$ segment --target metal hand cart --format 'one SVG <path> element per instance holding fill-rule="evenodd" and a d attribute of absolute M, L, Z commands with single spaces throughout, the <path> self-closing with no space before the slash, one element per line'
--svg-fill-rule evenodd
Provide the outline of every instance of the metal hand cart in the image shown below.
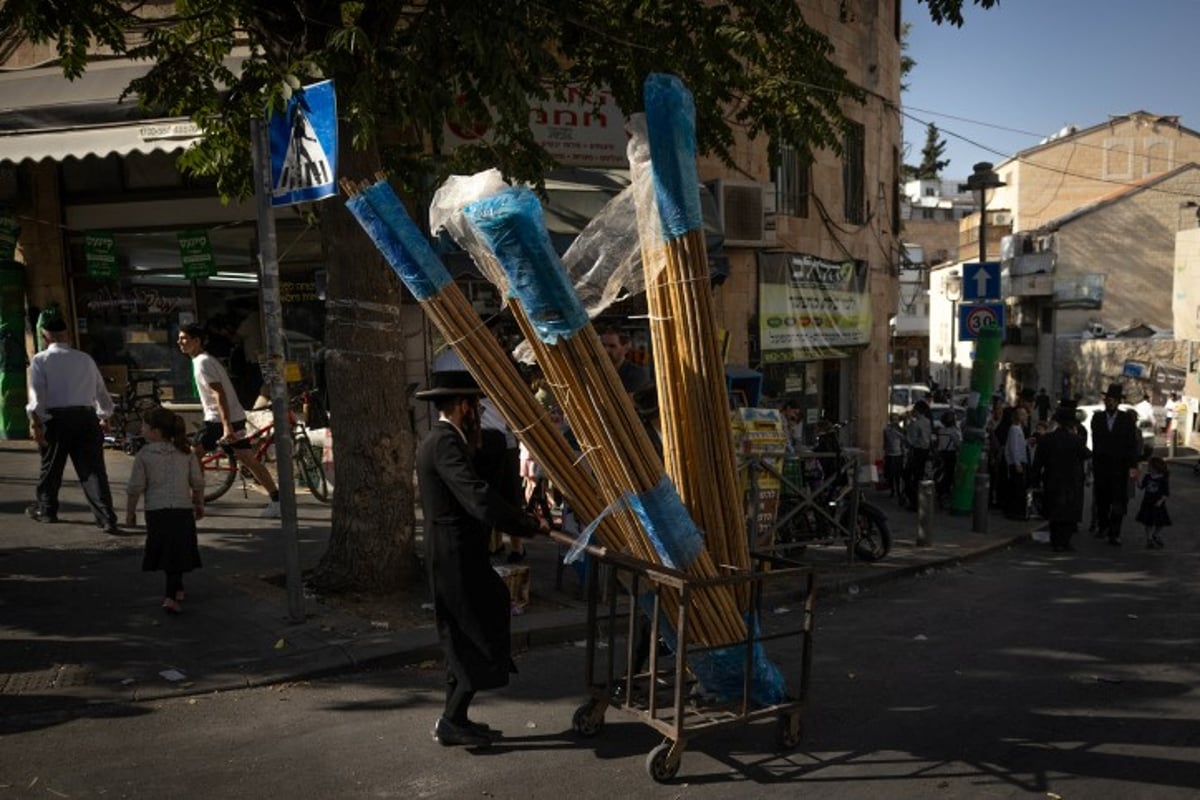
<path fill-rule="evenodd" d="M 802 736 L 801 712 L 807 695 L 811 665 L 815 606 L 815 571 L 771 554 L 755 554 L 756 568 L 750 572 L 705 579 L 590 547 L 588 552 L 608 569 L 590 569 L 587 582 L 588 618 L 585 682 L 591 698 L 574 712 L 573 729 L 584 738 L 598 735 L 603 728 L 606 711 L 611 707 L 634 717 L 662 734 L 665 740 L 649 752 L 645 761 L 648 774 L 657 782 L 670 782 L 678 772 L 683 751 L 693 737 L 770 718 L 778 722 L 777 743 L 783 751 L 797 746 Z M 697 646 L 678 632 L 687 631 L 692 602 L 699 590 L 722 584 L 745 587 L 750 599 L 751 620 L 745 640 L 721 647 L 741 646 L 745 654 L 740 697 L 712 702 L 704 698 L 698 679 L 688 667 L 689 656 L 718 648 Z M 796 637 L 801 645 L 800 676 L 783 702 L 757 706 L 751 701 L 756 643 Z M 803 593 L 803 613 L 799 627 L 767 635 L 761 632 L 764 589 L 775 583 Z M 679 599 L 670 657 L 659 654 L 663 598 L 668 591 Z M 616 653 L 623 642 L 625 656 L 619 661 Z M 602 601 L 601 574 L 608 583 Z"/>

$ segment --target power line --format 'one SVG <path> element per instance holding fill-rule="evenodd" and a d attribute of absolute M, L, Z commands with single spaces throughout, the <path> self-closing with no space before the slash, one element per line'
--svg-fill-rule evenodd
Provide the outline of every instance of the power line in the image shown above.
<path fill-rule="evenodd" d="M 1044 164 L 1018 154 L 1008 155 L 999 150 L 976 141 L 966 136 L 950 130 L 939 128 L 941 132 L 1005 159 L 1064 176 L 1099 182 L 1125 188 L 1144 188 L 1145 190 L 1173 196 L 1194 198 L 1198 195 L 1193 192 L 1178 191 L 1156 186 L 1144 186 L 1145 178 L 1135 181 L 1128 181 L 1097 176 L 1072 171 Z M 900 115 L 919 123 L 929 125 L 927 121 L 898 108 Z M 1102 150 L 1106 149 L 1099 145 L 1092 145 L 1081 142 L 1073 142 L 1072 145 L 1078 147 L 1088 147 Z"/>

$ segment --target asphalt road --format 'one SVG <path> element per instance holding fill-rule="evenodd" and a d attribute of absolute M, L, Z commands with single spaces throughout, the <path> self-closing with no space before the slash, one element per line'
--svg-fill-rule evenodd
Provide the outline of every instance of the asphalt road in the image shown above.
<path fill-rule="evenodd" d="M 1082 535 L 1076 555 L 1052 555 L 1045 546 L 1027 544 L 962 567 L 912 578 L 824 603 L 819 611 L 804 740 L 790 753 L 775 752 L 775 725 L 762 723 L 694 739 L 686 749 L 676 784 L 658 785 L 646 776 L 644 757 L 661 740 L 648 727 L 611 709 L 598 737 L 583 740 L 571 731 L 571 715 L 582 700 L 583 649 L 569 645 L 523 653 L 512 687 L 479 696 L 472 715 L 504 730 L 505 738 L 488 753 L 440 748 L 428 735 L 441 704 L 441 673 L 432 666 L 344 675 L 318 681 L 142 704 L 97 707 L 79 712 L 0 719 L 0 797 L 209 798 L 227 797 L 368 798 L 881 798 L 1193 798 L 1200 795 L 1200 614 L 1198 514 L 1200 478 L 1177 468 L 1167 550 L 1145 551 L 1133 529 L 1121 549 Z M 780 644 L 768 652 L 793 677 L 798 669 L 797 649 Z M 794 623 L 799 607 L 775 608 L 767 624 Z"/>

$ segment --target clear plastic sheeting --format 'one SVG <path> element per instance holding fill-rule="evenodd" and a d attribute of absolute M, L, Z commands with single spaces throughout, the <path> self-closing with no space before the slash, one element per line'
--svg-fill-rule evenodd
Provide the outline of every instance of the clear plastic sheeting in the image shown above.
<path fill-rule="evenodd" d="M 498 169 L 489 169 L 469 176 L 451 175 L 435 193 L 430 208 L 430 230 L 433 235 L 444 229 L 458 245 L 469 254 L 486 279 L 498 288 L 502 298 L 508 298 L 508 281 L 503 271 L 495 261 L 487 257 L 487 250 L 476 231 L 461 212 L 465 206 L 496 194 L 510 188 Z"/>

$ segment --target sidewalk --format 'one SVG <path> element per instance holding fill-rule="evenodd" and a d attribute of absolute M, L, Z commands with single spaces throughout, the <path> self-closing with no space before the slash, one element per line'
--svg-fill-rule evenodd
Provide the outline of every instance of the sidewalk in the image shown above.
<path fill-rule="evenodd" d="M 423 624 L 396 630 L 306 596 L 304 623 L 289 623 L 285 592 L 262 578 L 282 576 L 284 560 L 277 521 L 257 518 L 266 497 L 253 493 L 244 498 L 240 484 L 210 506 L 199 530 L 204 568 L 184 576 L 189 600 L 184 614 L 173 618 L 160 610 L 163 574 L 140 572 L 143 531 L 117 538 L 96 530 L 70 466 L 66 472 L 58 525 L 34 523 L 23 512 L 33 497 L 38 465 L 37 451 L 31 442 L 0 442 L 0 668 L 0 715 L 64 706 L 135 701 L 227 690 L 355 669 L 370 664 L 393 666 L 425 662 L 440 657 L 431 612 L 421 607 L 404 610 Z M 822 594 L 844 592 L 974 558 L 1025 539 L 1036 523 L 1018 523 L 990 514 L 988 535 L 970 533 L 971 518 L 937 515 L 930 546 L 915 546 L 916 517 L 873 490 L 868 497 L 887 511 L 894 540 L 891 553 L 881 563 L 846 565 L 844 547 L 811 548 L 823 565 L 818 585 Z M 582 639 L 586 634 L 586 609 L 572 568 L 565 569 L 561 589 L 556 584 L 557 545 L 538 539 L 528 547 L 532 601 L 526 613 L 512 618 L 516 649 Z M 331 510 L 300 490 L 297 494 L 302 569 L 314 567 L 325 549 Z M 119 517 L 123 519 L 124 487 L 133 458 L 109 450 L 107 460 Z"/>

